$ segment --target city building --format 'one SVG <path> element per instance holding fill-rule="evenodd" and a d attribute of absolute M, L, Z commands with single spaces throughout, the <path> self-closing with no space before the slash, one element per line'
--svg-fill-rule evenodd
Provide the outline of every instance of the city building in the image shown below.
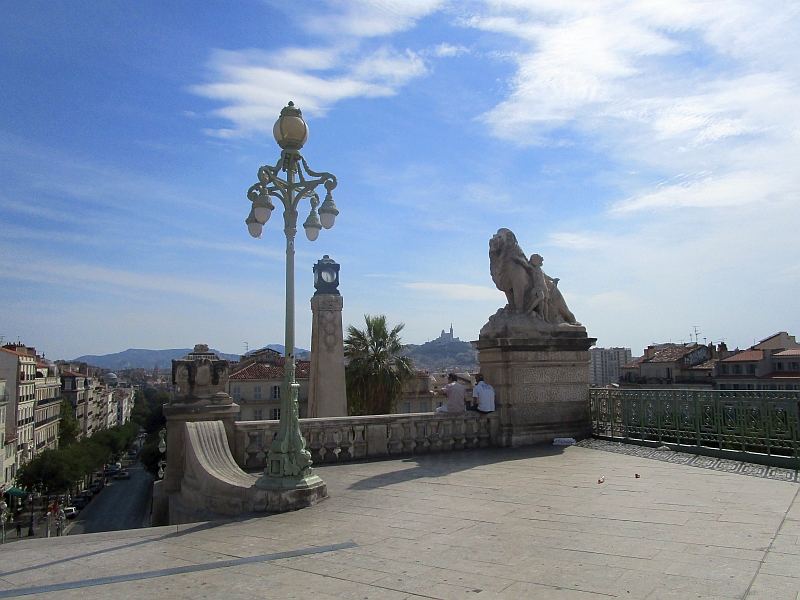
<path fill-rule="evenodd" d="M 92 379 L 84 373 L 63 369 L 60 375 L 62 387 L 62 397 L 73 406 L 73 416 L 78 424 L 79 433 L 78 438 L 90 437 L 93 426 L 92 387 Z"/>
<path fill-rule="evenodd" d="M 46 449 L 56 449 L 58 445 L 61 393 L 61 384 L 57 364 L 37 356 L 35 382 L 34 435 L 35 446 L 33 454 L 37 454 Z"/>
<path fill-rule="evenodd" d="M 620 368 L 632 361 L 632 353 L 630 348 L 613 347 L 611 348 L 592 348 L 589 350 L 590 354 L 590 384 L 598 386 L 602 386 L 619 383 L 621 374 Z"/>
<path fill-rule="evenodd" d="M 727 356 L 727 349 L 723 343 L 715 348 L 713 344 L 703 345 L 692 342 L 687 344 L 655 344 L 648 347 L 642 356 L 620 367 L 620 385 L 627 387 L 643 386 L 652 387 L 672 386 L 678 384 L 684 387 L 714 388 L 714 367 L 720 356 Z"/>
<path fill-rule="evenodd" d="M 6 420 L 9 415 L 9 406 L 8 397 L 6 391 L 6 379 L 0 379 L 0 469 L 2 469 L 0 479 L 0 496 L 13 485 L 14 478 L 16 474 L 16 466 L 15 462 L 16 454 L 14 444 L 7 444 L 6 427 Z"/>
<path fill-rule="evenodd" d="M 116 425 L 120 426 L 130 421 L 131 412 L 133 407 L 135 390 L 131 387 L 119 386 L 113 391 L 113 404 L 115 411 L 115 422 L 109 425 L 109 427 Z"/>
<path fill-rule="evenodd" d="M 276 420 L 280 418 L 281 397 L 284 374 L 284 357 L 274 350 L 265 348 L 242 355 L 240 362 L 231 366 L 234 370 L 229 379 L 229 394 L 241 408 L 237 420 Z M 304 418 L 308 413 L 310 362 L 299 360 L 296 363 L 296 379 L 299 385 L 299 417 Z"/>
<path fill-rule="evenodd" d="M 34 439 L 36 362 L 35 349 L 27 347 L 21 344 L 8 344 L 0 349 L 0 378 L 6 379 L 6 389 L 9 399 L 6 420 L 6 437 L 11 441 L 16 442 L 15 448 L 16 452 L 15 462 L 16 468 L 28 461 L 34 455 L 35 447 Z"/>
<path fill-rule="evenodd" d="M 743 351 L 736 351 L 731 355 L 719 361 L 716 367 L 715 377 L 718 389 L 725 390 L 800 390 L 800 344 L 786 332 L 779 332 L 755 344 L 750 348 Z"/>

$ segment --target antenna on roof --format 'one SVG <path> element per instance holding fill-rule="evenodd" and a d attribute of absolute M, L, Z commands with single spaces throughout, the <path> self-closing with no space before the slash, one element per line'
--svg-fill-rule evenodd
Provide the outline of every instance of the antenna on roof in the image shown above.
<path fill-rule="evenodd" d="M 243 342 L 243 344 L 245 347 L 245 353 L 246 355 L 249 351 L 249 346 L 248 342 Z"/>
<path fill-rule="evenodd" d="M 698 326 L 693 326 L 695 342 L 697 343 L 699 340 L 699 335 Z"/>

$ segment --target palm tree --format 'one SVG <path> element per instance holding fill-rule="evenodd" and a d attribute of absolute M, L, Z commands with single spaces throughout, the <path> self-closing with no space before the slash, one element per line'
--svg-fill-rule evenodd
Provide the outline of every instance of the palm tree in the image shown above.
<path fill-rule="evenodd" d="M 344 352 L 348 362 L 346 369 L 346 380 L 349 415 L 387 414 L 392 412 L 394 402 L 404 391 L 406 382 L 414 376 L 413 364 L 410 358 L 401 354 L 406 348 L 398 335 L 405 325 L 401 323 L 389 330 L 385 315 L 373 316 L 365 315 L 366 326 L 364 330 L 360 330 L 350 324 L 347 329 L 348 336 L 344 343 Z"/>

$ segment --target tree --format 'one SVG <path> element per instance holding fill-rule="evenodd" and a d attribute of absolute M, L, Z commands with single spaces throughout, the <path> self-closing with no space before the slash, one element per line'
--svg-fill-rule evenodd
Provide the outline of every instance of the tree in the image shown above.
<path fill-rule="evenodd" d="M 69 401 L 62 399 L 60 406 L 59 435 L 59 447 L 64 448 L 76 442 L 80 433 L 80 429 L 78 423 L 73 414 L 73 406 Z"/>
<path fill-rule="evenodd" d="M 346 369 L 346 382 L 348 401 L 348 411 L 350 415 L 388 414 L 392 412 L 393 406 L 399 396 L 404 392 L 406 383 L 414 376 L 412 359 L 402 354 L 406 348 L 402 343 L 399 333 L 405 327 L 402 322 L 390 330 L 385 315 L 373 316 L 365 315 L 366 328 L 362 331 L 351 325 L 347 328 L 348 336 L 344 343 L 344 350 L 348 363 Z"/>

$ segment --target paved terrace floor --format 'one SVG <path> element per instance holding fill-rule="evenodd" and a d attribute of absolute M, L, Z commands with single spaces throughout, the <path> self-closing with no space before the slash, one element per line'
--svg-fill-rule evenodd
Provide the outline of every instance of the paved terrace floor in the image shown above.
<path fill-rule="evenodd" d="M 331 497 L 315 508 L 257 519 L 17 542 L 0 550 L 0 598 L 30 594 L 55 600 L 144 598 L 239 599 L 253 598 L 360 599 L 475 598 L 586 600 L 591 598 L 660 599 L 726 598 L 783 600 L 800 598 L 800 504 L 798 483 L 726 472 L 583 447 L 540 447 L 459 452 L 399 460 L 319 467 L 317 471 L 328 483 Z"/>

